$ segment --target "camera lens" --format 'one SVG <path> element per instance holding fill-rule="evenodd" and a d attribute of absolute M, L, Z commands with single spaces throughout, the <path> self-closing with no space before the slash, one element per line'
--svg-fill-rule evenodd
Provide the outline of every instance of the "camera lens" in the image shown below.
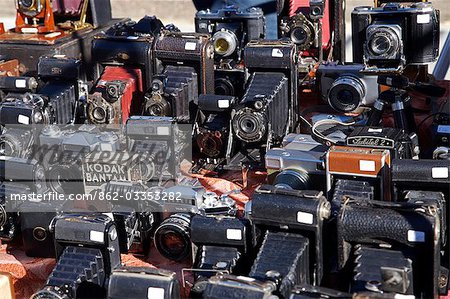
<path fill-rule="evenodd" d="M 99 106 L 96 106 L 92 111 L 92 116 L 94 121 L 101 123 L 106 121 L 107 116 L 107 112 L 103 107 Z"/>
<path fill-rule="evenodd" d="M 310 179 L 309 174 L 304 172 L 290 169 L 287 169 L 282 171 L 275 177 L 274 184 L 277 187 L 288 189 L 299 190 L 308 190 L 310 187 Z"/>
<path fill-rule="evenodd" d="M 308 34 L 304 27 L 297 27 L 299 28 L 294 28 L 291 33 L 291 38 L 294 43 L 299 44 L 303 44 L 307 41 L 308 37 Z"/>
<path fill-rule="evenodd" d="M 256 112 L 252 109 L 244 108 L 237 113 L 233 119 L 233 127 L 237 137 L 242 140 L 246 142 L 257 142 L 261 140 L 264 136 L 266 132 L 266 127 L 267 123 L 264 117 L 261 112 Z"/>
<path fill-rule="evenodd" d="M 20 0 L 19 4 L 21 4 L 19 5 L 25 8 L 31 8 L 34 4 L 34 0 Z"/>
<path fill-rule="evenodd" d="M 322 15 L 322 9 L 320 7 L 316 6 L 312 8 L 311 13 L 314 16 L 318 16 Z"/>
<path fill-rule="evenodd" d="M 237 49 L 238 41 L 236 35 L 232 32 L 228 30 L 223 30 L 216 32 L 213 36 L 213 43 L 216 54 L 226 57 L 232 55 L 235 51 Z"/>
<path fill-rule="evenodd" d="M 155 246 L 159 253 L 170 260 L 181 261 L 187 258 L 191 252 L 192 248 L 189 231 L 191 218 L 190 214 L 174 214 L 162 222 L 160 226 L 156 230 L 154 240 Z"/>
<path fill-rule="evenodd" d="M 332 85 L 329 91 L 328 96 L 328 101 L 331 107 L 336 110 L 342 112 L 349 112 L 353 111 L 358 108 L 363 101 L 365 97 L 366 91 L 364 86 L 358 78 L 349 76 L 344 76 L 337 79 Z"/>
<path fill-rule="evenodd" d="M 235 90 L 233 85 L 231 81 L 224 78 L 220 78 L 215 80 L 215 93 L 216 95 L 220 95 L 235 96 Z"/>
<path fill-rule="evenodd" d="M 50 188 L 53 192 L 64 194 L 76 194 L 81 190 L 82 186 L 82 174 L 80 169 L 77 166 L 59 165 L 51 168 L 48 172 L 48 184 Z"/>
<path fill-rule="evenodd" d="M 222 151 L 223 147 L 223 142 L 220 135 L 220 131 L 215 134 L 214 134 L 210 132 L 202 132 L 197 138 L 197 143 L 202 153 L 210 157 L 215 157 L 219 155 Z"/>
<path fill-rule="evenodd" d="M 377 58 L 390 59 L 397 58 L 399 53 L 400 47 L 401 42 L 398 33 L 394 30 L 388 27 L 384 26 L 375 26 L 367 29 L 368 34 L 367 43 L 367 47 L 369 51 L 369 58 Z"/>
<path fill-rule="evenodd" d="M 167 116 L 171 115 L 171 108 L 169 102 L 162 96 L 158 93 L 154 93 L 151 98 L 147 100 L 145 110 L 147 115 L 152 116 Z"/>
<path fill-rule="evenodd" d="M 21 144 L 20 140 L 16 137 L 12 135 L 8 134 L 5 134 L 0 137 L 0 153 L 1 155 L 10 156 L 18 156 L 20 152 L 21 146 Z"/>

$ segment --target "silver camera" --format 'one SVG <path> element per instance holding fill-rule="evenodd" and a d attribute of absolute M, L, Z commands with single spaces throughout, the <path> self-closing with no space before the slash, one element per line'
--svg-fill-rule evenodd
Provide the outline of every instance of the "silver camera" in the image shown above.
<path fill-rule="evenodd" d="M 318 76 L 321 90 L 321 94 L 324 101 L 329 103 L 332 108 L 340 112 L 352 112 L 362 106 L 370 106 L 375 102 L 379 95 L 379 89 L 376 76 L 365 75 L 360 72 L 363 68 L 363 65 L 357 64 L 352 64 L 340 65 L 332 63 L 320 65 L 318 71 L 319 75 Z"/>
<path fill-rule="evenodd" d="M 269 183 L 283 188 L 299 190 L 308 190 L 313 186 L 316 188 L 321 187 L 320 189 L 325 190 L 325 176 L 324 157 L 328 149 L 328 147 L 317 142 L 309 135 L 305 134 L 288 134 L 283 141 L 282 148 L 273 148 L 267 151 L 265 159 Z"/>

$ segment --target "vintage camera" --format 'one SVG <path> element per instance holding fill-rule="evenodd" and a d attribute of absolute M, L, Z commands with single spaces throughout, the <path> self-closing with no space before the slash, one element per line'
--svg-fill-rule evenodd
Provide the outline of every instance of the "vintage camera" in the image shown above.
<path fill-rule="evenodd" d="M 0 181 L 4 183 L 7 182 L 17 186 L 19 185 L 23 186 L 23 190 L 30 190 L 30 192 L 40 193 L 44 193 L 47 189 L 45 170 L 42 166 L 37 160 L 33 159 L 15 157 L 5 156 L 0 156 Z"/>
<path fill-rule="evenodd" d="M 389 3 L 377 8 L 367 7 L 356 7 L 352 13 L 353 62 L 364 63 L 365 67 L 364 71 L 371 72 L 395 72 L 402 71 L 405 66 L 411 64 L 424 64 L 432 62 L 437 58 L 439 51 L 439 11 L 434 9 L 431 3 Z"/>
<path fill-rule="evenodd" d="M 127 146 L 130 153 L 142 156 L 142 159 L 136 161 L 141 171 L 141 175 L 143 182 L 151 184 L 160 184 L 169 182 L 173 182 L 179 177 L 181 164 L 183 160 L 191 161 L 189 149 L 191 134 L 189 125 L 177 124 L 174 118 L 166 117 L 140 116 L 134 116 L 129 118 L 126 125 Z"/>
<path fill-rule="evenodd" d="M 122 267 L 113 271 L 109 279 L 107 298 L 109 299 L 132 298 L 145 298 L 177 299 L 180 298 L 180 286 L 176 274 L 173 272 L 161 269 L 156 269 L 148 267 Z"/>
<path fill-rule="evenodd" d="M 153 51 L 156 62 L 155 73 L 159 74 L 169 65 L 193 67 L 197 75 L 198 83 L 198 92 L 205 94 L 214 94 L 214 52 L 213 47 L 209 39 L 209 35 L 197 33 L 186 33 L 178 32 L 165 31 L 156 39 Z"/>
<path fill-rule="evenodd" d="M 197 122 L 198 128 L 196 139 L 202 157 L 206 158 L 206 163 L 216 164 L 216 165 L 221 163 L 220 159 L 224 159 L 227 150 L 230 131 L 231 110 L 235 103 L 236 98 L 231 96 L 209 95 L 200 95 L 198 105 L 199 113 Z"/>
<path fill-rule="evenodd" d="M 394 159 L 417 159 L 420 152 L 419 148 L 418 137 L 415 133 L 407 134 L 401 129 L 385 127 L 355 126 L 354 127 L 346 139 L 346 145 L 353 147 L 367 147 L 383 149 L 389 149 L 391 157 Z"/>
<path fill-rule="evenodd" d="M 19 33 L 46 33 L 56 31 L 56 29 L 53 12 L 50 0 L 17 0 L 17 7 L 16 26 L 15 30 Z"/>
<path fill-rule="evenodd" d="M 330 204 L 322 194 L 322 192 L 316 191 L 304 190 L 300 191 L 281 188 L 268 185 L 263 185 L 256 190 L 251 202 L 250 200 L 245 206 L 246 216 L 258 227 L 263 227 L 271 231 L 288 231 L 288 235 L 292 234 L 302 236 L 309 240 L 309 267 L 303 268 L 302 272 L 308 270 L 306 275 L 311 273 L 311 277 L 314 277 L 316 283 L 320 283 L 323 273 L 323 242 L 322 233 L 324 221 L 330 217 L 331 213 Z M 259 255 L 265 256 L 265 263 L 272 263 L 272 267 L 276 267 L 273 261 L 284 260 L 291 245 L 287 245 L 286 250 L 270 250 L 267 257 L 261 247 Z M 281 245 L 282 241 L 276 241 L 274 249 Z M 297 260 L 291 252 L 292 263 Z M 274 268 L 269 270 L 278 270 Z M 295 246 L 292 248 L 300 248 Z M 272 255 L 272 259 L 268 258 Z"/>
<path fill-rule="evenodd" d="M 190 223 L 193 215 L 186 213 L 176 213 L 165 219 L 155 231 L 154 238 L 154 244 L 159 253 L 167 259 L 175 261 L 183 261 L 196 255 L 192 246 L 190 234 Z"/>
<path fill-rule="evenodd" d="M 240 260 L 244 256 L 249 254 L 256 245 L 257 237 L 253 226 L 247 220 L 238 218 L 219 215 L 215 216 L 194 215 L 191 221 L 190 231 L 192 243 L 196 245 L 198 249 L 193 271 L 195 275 L 196 280 L 190 292 L 200 295 L 204 290 L 208 278 L 219 272 L 234 273 L 244 267 L 245 259 Z"/>
<path fill-rule="evenodd" d="M 378 248 L 372 248 L 367 246 L 357 245 L 354 254 L 354 274 L 351 289 L 352 293 L 369 292 L 381 293 L 382 292 L 409 295 L 413 295 L 413 269 L 412 260 L 408 258 L 405 254 L 400 251 Z"/>
<path fill-rule="evenodd" d="M 26 185 L 10 182 L 2 182 L 0 185 L 0 238 L 1 242 L 6 243 L 12 242 L 19 235 L 20 229 L 20 219 L 18 216 L 18 209 L 22 203 L 17 201 L 13 200 L 12 196 L 19 196 L 19 198 L 32 192 L 30 188 Z"/>
<path fill-rule="evenodd" d="M 378 89 L 377 77 L 373 76 L 365 75 L 359 72 L 363 69 L 363 65 L 353 64 L 340 65 L 332 63 L 320 65 L 318 69 L 318 76 L 320 79 L 320 89 L 323 101 L 327 102 L 334 110 L 341 112 L 352 112 L 363 106 L 370 106 L 375 102 L 379 94 Z"/>
<path fill-rule="evenodd" d="M 381 200 L 390 201 L 392 193 L 391 187 L 390 174 L 391 158 L 389 150 L 385 149 L 357 147 L 332 146 L 327 153 L 325 162 L 326 168 L 326 177 L 328 198 L 332 197 L 334 185 L 337 179 L 345 179 L 365 181 L 375 188 L 375 198 Z"/>
<path fill-rule="evenodd" d="M 141 106 L 141 100 L 143 88 L 143 79 L 141 69 L 118 66 L 106 66 L 96 86 L 89 95 L 87 103 L 87 118 L 90 123 L 95 124 L 125 124 L 130 115 L 135 114 Z"/>
<path fill-rule="evenodd" d="M 278 103 L 276 104 L 282 116 L 278 121 L 284 123 L 286 115 L 288 117 L 287 126 L 289 130 L 294 131 L 298 118 L 298 101 L 297 97 L 298 81 L 298 71 L 297 67 L 298 59 L 298 55 L 296 51 L 296 47 L 292 42 L 283 39 L 279 40 L 271 41 L 266 40 L 252 41 L 246 46 L 244 53 L 245 64 L 250 74 L 257 73 L 283 73 L 288 80 L 288 94 L 287 94 L 289 106 L 288 114 L 280 111 L 282 106 L 284 110 L 284 104 Z M 268 90 L 259 90 L 264 94 L 268 95 L 272 93 Z M 277 122 L 272 122 L 273 130 Z M 246 94 L 251 90 L 247 87 Z M 269 86 L 267 83 L 265 86 Z"/>
<path fill-rule="evenodd" d="M 416 192 L 409 195 L 405 203 L 393 203 L 377 201 L 369 201 L 351 198 L 343 199 L 337 218 L 338 262 L 340 268 L 344 266 L 348 258 L 353 244 L 365 244 L 376 247 L 392 248 L 388 250 L 400 250 L 406 257 L 411 259 L 413 263 L 414 295 L 419 296 L 437 296 L 440 288 L 438 282 L 441 269 L 441 249 L 445 242 L 446 220 L 443 216 L 445 208 L 445 201 L 442 194 L 430 192 L 425 196 Z M 377 219 L 377 221 L 367 222 L 366 219 Z M 429 213 L 430 209 L 434 211 Z"/>
<path fill-rule="evenodd" d="M 245 91 L 245 87 L 247 80 L 247 73 L 245 69 L 228 67 L 226 68 L 217 68 L 214 70 L 215 78 L 215 95 L 222 95 L 238 97 L 238 98 L 242 97 Z"/>
<path fill-rule="evenodd" d="M 87 125 L 75 126 L 74 125 L 61 127 L 57 126 L 48 126 L 43 129 L 39 136 L 39 144 L 35 150 L 34 154 L 39 156 L 44 163 L 44 167 L 46 172 L 47 181 L 50 191 L 62 194 L 79 194 L 85 190 L 85 186 L 84 179 L 89 169 L 87 168 L 83 169 L 83 164 L 88 155 L 95 152 L 100 153 L 108 153 L 119 152 L 121 148 L 120 141 L 120 137 L 117 132 L 109 131 L 102 131 L 91 125 Z M 106 176 L 106 173 L 101 174 Z"/>
<path fill-rule="evenodd" d="M 83 291 L 83 285 L 88 283 L 90 287 L 86 290 L 91 297 L 100 297 L 105 291 L 107 281 L 113 270 L 120 266 L 120 254 L 119 241 L 116 227 L 111 218 L 103 214 L 86 214 L 64 214 L 56 218 L 53 228 L 55 239 L 55 245 L 58 261 L 53 271 L 50 275 L 44 287 L 38 292 L 31 297 L 34 298 L 72 298 L 83 297 L 79 294 Z"/>
<path fill-rule="evenodd" d="M 127 78 L 133 78 L 138 79 L 140 92 L 144 92 L 150 89 L 152 85 L 152 77 L 155 70 L 153 49 L 155 38 L 159 36 L 164 26 L 160 20 L 155 17 L 146 16 L 136 23 L 128 19 L 117 23 L 107 30 L 104 34 L 100 34 L 95 37 L 92 44 L 92 52 L 93 60 L 97 63 L 96 74 L 96 78 L 99 78 L 105 67 L 121 65 L 126 68 L 140 69 L 140 79 L 135 77 L 137 71 L 133 71 Z M 113 76 L 108 80 L 114 80 Z"/>
<path fill-rule="evenodd" d="M 241 298 L 271 298 L 273 294 L 277 289 L 276 283 L 272 281 L 261 281 L 245 276 L 237 276 L 226 274 L 219 274 L 210 278 L 207 283 L 203 294 L 203 298 L 219 299 L 224 298 L 236 299 Z"/>
<path fill-rule="evenodd" d="M 265 162 L 268 176 L 268 182 L 278 187 L 283 187 L 288 189 L 303 190 L 309 190 L 313 187 L 324 192 L 326 191 L 326 181 L 324 160 L 329 147 L 315 141 L 310 135 L 304 134 L 288 134 L 283 141 L 283 147 L 279 148 L 273 148 L 267 151 L 265 158 Z"/>
<path fill-rule="evenodd" d="M 281 73 L 256 72 L 251 75 L 247 89 L 245 94 L 241 101 L 235 105 L 232 111 L 232 125 L 233 133 L 230 138 L 227 154 L 228 157 L 234 156 L 233 149 L 235 145 L 245 156 L 252 155 L 251 151 L 260 151 L 280 142 L 289 127 L 289 102 L 288 91 L 289 93 L 288 79 L 285 75 Z M 261 159 L 256 157 L 256 160 Z M 233 163 L 231 160 L 229 164 Z"/>
<path fill-rule="evenodd" d="M 172 117 L 176 118 L 179 123 L 188 123 L 194 118 L 192 110 L 198 101 L 198 83 L 197 74 L 192 67 L 182 66 L 176 66 L 168 65 L 164 70 L 163 74 L 154 76 L 151 93 L 146 94 L 145 101 L 144 114 L 149 116 Z"/>
<path fill-rule="evenodd" d="M 55 258 L 56 254 L 55 252 L 53 231 L 51 229 L 51 225 L 53 220 L 57 215 L 60 209 L 61 204 L 57 202 L 35 202 L 27 201 L 20 205 L 19 210 L 20 226 L 22 237 L 22 241 L 26 255 L 32 257 Z"/>
<path fill-rule="evenodd" d="M 242 58 L 242 52 L 244 48 L 249 41 L 264 38 L 265 34 L 265 21 L 263 12 L 261 8 L 253 7 L 244 11 L 234 7 L 226 7 L 214 12 L 208 10 L 196 12 L 195 23 L 196 32 L 211 34 L 217 61 L 226 58 L 230 58 L 239 63 Z"/>

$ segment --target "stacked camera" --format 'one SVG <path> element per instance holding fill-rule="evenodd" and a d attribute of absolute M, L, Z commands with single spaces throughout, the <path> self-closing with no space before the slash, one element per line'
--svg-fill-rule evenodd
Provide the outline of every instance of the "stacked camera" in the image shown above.
<path fill-rule="evenodd" d="M 344 62 L 345 36 L 342 22 L 344 1 L 293 0 L 278 2 L 279 40 L 265 40 L 266 24 L 262 7 L 242 9 L 230 5 L 216 11 L 202 10 L 195 15 L 195 32 L 182 32 L 174 25 L 165 25 L 156 17 L 146 16 L 137 22 L 127 19 L 117 22 L 94 37 L 91 47 L 94 72 L 81 59 L 62 55 L 44 55 L 38 60 L 36 77 L 0 76 L 0 238 L 2 242 L 21 242 L 27 257 L 54 258 L 58 261 L 43 287 L 31 298 L 183 298 L 360 298 L 437 297 L 448 293 L 450 258 L 448 219 L 449 201 L 448 91 L 420 77 L 429 63 L 435 61 L 439 53 L 439 13 L 430 2 L 377 1 L 374 7 L 356 7 L 352 13 L 353 62 Z M 155 268 L 123 266 L 121 259 L 125 253 L 170 261 L 180 273 Z M 215 177 L 214 193 L 209 191 L 207 175 L 230 180 L 237 172 L 243 177 L 242 190 L 229 190 Z M 264 184 L 252 182 L 251 173 L 264 176 Z M 426 104 L 417 104 L 418 96 L 430 97 Z M 22 8 L 39 2 L 18 1 Z"/>

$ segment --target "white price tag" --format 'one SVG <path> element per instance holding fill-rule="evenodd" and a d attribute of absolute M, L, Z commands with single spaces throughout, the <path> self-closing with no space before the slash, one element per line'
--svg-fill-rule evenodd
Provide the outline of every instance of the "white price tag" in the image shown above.
<path fill-rule="evenodd" d="M 157 135 L 161 135 L 168 136 L 170 133 L 169 127 L 157 127 Z"/>
<path fill-rule="evenodd" d="M 189 50 L 192 51 L 196 50 L 196 48 L 197 44 L 193 42 L 186 42 L 185 45 L 185 50 Z"/>
<path fill-rule="evenodd" d="M 149 287 L 148 286 L 147 298 L 150 299 L 162 299 L 166 298 L 164 296 L 165 292 L 163 288 Z"/>
<path fill-rule="evenodd" d="M 230 240 L 242 240 L 242 231 L 239 229 L 227 229 L 227 239 Z"/>
<path fill-rule="evenodd" d="M 425 242 L 425 233 L 421 231 L 409 230 L 408 229 L 408 234 L 407 238 L 409 242 L 421 243 Z"/>
<path fill-rule="evenodd" d="M 432 170 L 432 178 L 436 179 L 443 178 L 448 178 L 449 176 L 449 171 L 448 167 L 433 167 Z"/>
<path fill-rule="evenodd" d="M 95 242 L 104 243 L 104 232 L 96 231 L 90 231 L 90 240 Z"/>
<path fill-rule="evenodd" d="M 15 84 L 16 88 L 25 88 L 26 86 L 26 80 L 22 79 L 16 79 Z"/>
<path fill-rule="evenodd" d="M 229 100 L 218 100 L 218 107 L 221 108 L 229 108 Z"/>
<path fill-rule="evenodd" d="M 375 171 L 375 161 L 364 160 L 360 160 L 359 163 L 360 172 L 361 171 L 371 171 L 371 172 Z"/>
<path fill-rule="evenodd" d="M 18 118 L 18 123 L 23 124 L 30 124 L 30 120 L 28 116 L 23 115 L 19 115 Z"/>
<path fill-rule="evenodd" d="M 420 14 L 418 15 L 417 16 L 417 23 L 420 24 L 426 24 L 430 23 L 430 21 L 431 19 L 429 14 Z"/>
<path fill-rule="evenodd" d="M 298 213 L 297 211 L 297 221 L 300 223 L 309 224 L 313 224 L 313 220 L 314 220 L 313 214 L 299 211 Z"/>

